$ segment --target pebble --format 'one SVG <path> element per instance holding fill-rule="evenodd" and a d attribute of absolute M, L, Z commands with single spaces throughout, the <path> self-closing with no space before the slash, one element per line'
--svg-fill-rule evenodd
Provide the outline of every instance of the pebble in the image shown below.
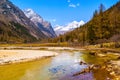
<path fill-rule="evenodd" d="M 115 76 L 115 72 L 113 71 L 111 72 L 110 73 L 111 76 Z"/>

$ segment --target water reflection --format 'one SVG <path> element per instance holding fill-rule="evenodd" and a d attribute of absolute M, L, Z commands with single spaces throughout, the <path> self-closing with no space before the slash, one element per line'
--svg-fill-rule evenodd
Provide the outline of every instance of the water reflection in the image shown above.
<path fill-rule="evenodd" d="M 59 80 L 57 79 L 62 80 L 76 80 L 77 78 L 80 79 L 81 78 L 82 79 L 83 78 L 85 80 L 92 80 L 92 73 L 88 73 L 83 75 L 78 76 L 74 76 L 73 78 L 73 74 L 75 74 L 75 73 L 80 71 L 87 67 L 87 65 L 80 65 L 79 62 L 82 61 L 83 61 L 81 57 L 82 53 L 78 52 L 70 53 L 65 52 L 61 53 L 58 57 L 57 55 L 55 58 L 52 59 L 51 67 L 50 65 L 49 71 L 52 77 L 51 76 L 51 80 Z"/>
<path fill-rule="evenodd" d="M 93 80 L 93 76 L 92 72 L 84 74 L 82 74 L 78 76 L 74 76 L 72 75 L 78 72 L 87 67 L 87 65 L 80 65 L 79 62 L 82 61 L 83 61 L 81 55 L 83 54 L 78 51 L 68 52 L 70 51 L 60 51 L 60 55 L 57 56 L 52 58 L 43 59 L 39 61 L 28 62 L 26 63 L 18 64 L 14 64 L 2 66 L 0 66 L 0 71 L 1 71 L 0 73 L 2 80 Z"/>

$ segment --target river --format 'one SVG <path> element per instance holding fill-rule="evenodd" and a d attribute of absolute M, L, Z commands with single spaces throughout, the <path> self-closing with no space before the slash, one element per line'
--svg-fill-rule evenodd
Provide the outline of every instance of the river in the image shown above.
<path fill-rule="evenodd" d="M 74 74 L 81 71 L 82 70 L 88 66 L 89 65 L 80 65 L 79 63 L 80 61 L 84 61 L 83 54 L 84 56 L 84 52 L 78 51 L 60 50 L 62 51 L 55 51 L 59 53 L 60 54 L 54 57 L 46 58 L 44 58 L 39 60 L 28 62 L 20 63 L 5 65 L 0 66 L 0 80 L 93 80 L 97 77 L 95 75 L 100 75 L 102 74 L 99 72 L 95 72 L 97 73 L 91 72 L 87 73 L 76 76 L 73 76 L 73 74 Z M 95 80 L 99 80 L 107 78 L 105 77 L 107 76 L 103 76 L 103 78 L 99 79 L 101 76 L 98 76 L 98 79 Z"/>

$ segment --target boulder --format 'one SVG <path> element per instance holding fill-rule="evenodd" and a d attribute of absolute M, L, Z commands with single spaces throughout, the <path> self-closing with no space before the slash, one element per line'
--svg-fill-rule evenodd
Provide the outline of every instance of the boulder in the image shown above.
<path fill-rule="evenodd" d="M 96 56 L 98 54 L 94 51 L 89 52 L 90 55 Z"/>

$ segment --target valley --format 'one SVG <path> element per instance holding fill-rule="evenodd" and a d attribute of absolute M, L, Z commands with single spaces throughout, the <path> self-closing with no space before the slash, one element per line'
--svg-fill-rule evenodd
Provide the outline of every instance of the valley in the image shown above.
<path fill-rule="evenodd" d="M 75 1 L 69 0 L 59 2 L 56 0 L 50 1 L 46 0 L 36 1 L 34 2 L 25 0 L 27 1 L 19 0 L 21 1 L 13 0 L 1 0 L 0 3 L 0 80 L 120 80 L 120 1 L 112 2 L 110 1 L 108 2 L 100 0 L 96 1 L 94 0 L 95 4 L 93 4 L 91 0 L 87 2 L 91 5 L 89 7 L 85 1 L 81 2 L 82 0 Z M 107 6 L 107 8 L 102 4 L 100 3 L 105 3 Z M 98 9 L 95 8 L 99 6 L 97 5 L 100 4 Z M 60 5 L 65 5 L 63 6 Z"/>

